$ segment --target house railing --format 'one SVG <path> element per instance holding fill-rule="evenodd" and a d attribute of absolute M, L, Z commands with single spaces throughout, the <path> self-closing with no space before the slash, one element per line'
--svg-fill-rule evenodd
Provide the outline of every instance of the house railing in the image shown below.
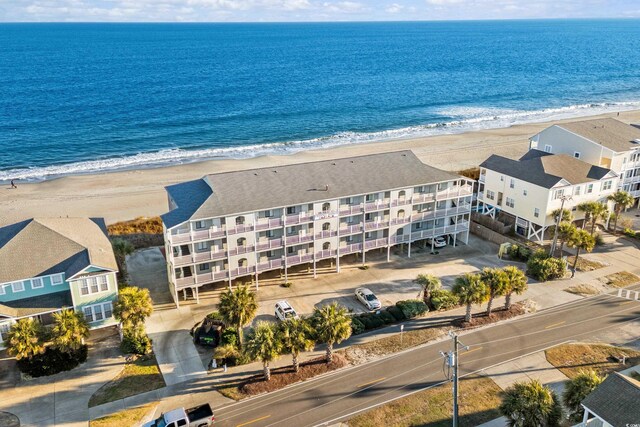
<path fill-rule="evenodd" d="M 237 225 L 236 227 L 230 228 L 227 229 L 227 234 L 232 235 L 245 232 L 249 232 L 254 230 L 254 225 L 252 224 L 245 224 L 243 225 Z"/>
<path fill-rule="evenodd" d="M 388 239 L 386 238 L 381 238 L 373 240 L 369 240 L 365 242 L 365 249 L 367 250 L 382 247 L 386 247 L 388 243 Z"/>
<path fill-rule="evenodd" d="M 351 215 L 358 214 L 363 212 L 363 207 L 362 203 L 357 205 L 342 205 L 339 207 L 339 211 L 340 215 L 344 216 L 345 215 Z"/>
<path fill-rule="evenodd" d="M 313 240 L 313 235 L 306 234 L 304 235 L 299 235 L 287 236 L 286 238 L 286 242 L 287 246 L 294 244 L 296 244 L 308 242 Z"/>
<path fill-rule="evenodd" d="M 243 246 L 238 246 L 234 248 L 232 248 L 228 250 L 229 256 L 231 256 L 249 253 L 254 251 L 255 248 L 254 245 L 241 245 Z"/>
<path fill-rule="evenodd" d="M 334 257 L 336 256 L 336 250 L 335 250 L 327 249 L 329 250 L 324 250 L 317 252 L 316 253 L 316 260 L 319 260 Z"/>
<path fill-rule="evenodd" d="M 273 239 L 269 239 L 269 240 L 265 242 L 260 242 L 260 240 L 256 246 L 256 251 L 261 251 L 279 248 L 283 246 L 283 239 L 281 238 L 275 238 Z"/>
<path fill-rule="evenodd" d="M 337 231 L 335 230 L 323 230 L 315 234 L 315 238 L 317 239 L 321 239 L 326 238 L 333 237 L 337 236 Z"/>
<path fill-rule="evenodd" d="M 362 243 L 353 243 L 355 244 L 350 244 L 339 248 L 339 254 L 342 255 L 358 252 L 362 252 Z"/>
<path fill-rule="evenodd" d="M 281 227 L 283 226 L 283 223 L 282 218 L 264 218 L 258 220 L 255 225 L 255 230 L 258 231 Z"/>
<path fill-rule="evenodd" d="M 286 215 L 285 220 L 285 225 L 293 225 L 312 221 L 314 220 L 314 216 L 312 212 L 301 212 L 297 214 Z"/>
<path fill-rule="evenodd" d="M 313 254 L 311 253 L 306 253 L 308 254 L 295 255 L 291 256 L 287 256 L 286 261 L 287 259 L 287 266 L 290 266 L 304 263 L 313 261 Z"/>
<path fill-rule="evenodd" d="M 267 262 L 263 262 L 258 264 L 257 269 L 258 272 L 266 271 L 278 268 L 281 268 L 283 265 L 283 259 L 282 258 L 278 259 L 271 260 Z"/>
<path fill-rule="evenodd" d="M 342 235 L 354 234 L 355 233 L 362 232 L 362 226 L 361 224 L 349 225 L 340 224 L 339 234 Z"/>

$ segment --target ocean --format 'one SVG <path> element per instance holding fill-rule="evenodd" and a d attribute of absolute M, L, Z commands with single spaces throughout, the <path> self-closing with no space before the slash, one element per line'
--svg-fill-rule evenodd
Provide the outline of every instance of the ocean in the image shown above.
<path fill-rule="evenodd" d="M 185 163 L 221 157 L 239 158 L 356 143 L 494 128 L 529 122 L 640 108 L 640 20 L 534 20 L 519 21 L 257 24 L 0 24 L 0 182 L 12 179 L 35 181 L 64 175 Z"/>

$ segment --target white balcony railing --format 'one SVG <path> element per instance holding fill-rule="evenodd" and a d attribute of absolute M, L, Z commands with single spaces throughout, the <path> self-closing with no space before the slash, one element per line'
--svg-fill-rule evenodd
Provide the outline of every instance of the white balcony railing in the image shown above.
<path fill-rule="evenodd" d="M 255 248 L 253 245 L 244 245 L 242 246 L 238 246 L 234 248 L 232 248 L 228 250 L 229 256 L 244 254 L 252 252 L 254 252 Z"/>
<path fill-rule="evenodd" d="M 256 249 L 257 251 L 261 251 L 275 249 L 279 248 L 283 246 L 283 239 L 281 238 L 273 238 L 275 239 L 270 239 L 266 241 L 259 241 L 257 245 L 256 244 Z"/>
<path fill-rule="evenodd" d="M 341 236 L 344 235 L 354 234 L 355 233 L 362 232 L 362 225 L 360 224 L 350 225 L 344 224 L 340 224 L 339 233 Z"/>
<path fill-rule="evenodd" d="M 339 251 L 340 255 L 343 255 L 362 251 L 362 243 L 353 243 L 355 244 L 350 244 L 339 248 Z"/>
<path fill-rule="evenodd" d="M 306 253 L 308 254 L 304 254 L 289 256 L 286 257 L 287 266 L 291 266 L 308 262 L 312 262 L 313 260 L 313 254 L 311 253 Z"/>
<path fill-rule="evenodd" d="M 376 211 L 386 209 L 390 207 L 390 202 L 387 200 L 383 201 L 379 201 L 367 203 L 366 202 L 364 207 L 366 212 Z"/>
<path fill-rule="evenodd" d="M 339 207 L 339 212 L 341 216 L 358 214 L 363 212 L 363 206 L 364 205 L 361 204 L 357 205 L 343 205 Z"/>
<path fill-rule="evenodd" d="M 280 259 L 276 259 L 270 260 L 266 262 L 262 262 L 258 264 L 257 269 L 258 272 L 261 272 L 270 270 L 280 268 L 285 264 L 283 264 L 283 260 L 281 257 Z"/>
<path fill-rule="evenodd" d="M 304 234 L 306 235 L 297 235 L 287 236 L 286 239 L 286 245 L 289 246 L 289 245 L 303 243 L 308 242 L 313 240 L 313 235 L 308 235 Z"/>
<path fill-rule="evenodd" d="M 380 239 L 369 240 L 365 242 L 365 250 L 368 250 L 382 247 L 386 247 L 388 244 L 388 239 L 386 238 L 378 238 Z"/>
<path fill-rule="evenodd" d="M 336 255 L 336 250 L 335 250 L 327 249 L 329 250 L 324 250 L 316 252 L 316 260 L 326 259 L 328 258 L 335 257 Z"/>
<path fill-rule="evenodd" d="M 337 236 L 337 231 L 335 230 L 323 230 L 315 234 L 315 238 L 317 239 L 321 239 L 326 238 L 333 237 Z"/>
<path fill-rule="evenodd" d="M 257 231 L 266 230 L 274 228 L 282 227 L 283 223 L 282 218 L 262 218 L 257 221 L 255 225 L 255 230 Z"/>
<path fill-rule="evenodd" d="M 232 235 L 245 232 L 249 232 L 254 230 L 254 225 L 252 224 L 245 224 L 241 225 L 238 225 L 232 228 L 227 228 L 227 231 L 228 235 Z"/>
<path fill-rule="evenodd" d="M 375 230 L 379 229 L 386 228 L 390 225 L 388 221 L 368 221 L 370 222 L 365 222 L 365 230 Z"/>

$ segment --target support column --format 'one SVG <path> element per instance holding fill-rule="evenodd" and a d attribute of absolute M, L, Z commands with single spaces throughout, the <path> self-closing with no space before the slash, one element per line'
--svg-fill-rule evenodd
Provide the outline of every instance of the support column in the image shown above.
<path fill-rule="evenodd" d="M 408 243 L 408 258 L 412 257 L 411 256 L 411 238 L 410 236 Z"/>
<path fill-rule="evenodd" d="M 387 262 L 390 262 L 390 251 L 391 247 L 390 243 L 387 247 Z"/>
<path fill-rule="evenodd" d="M 199 304 L 199 287 L 196 286 L 195 289 L 196 303 Z"/>
<path fill-rule="evenodd" d="M 456 242 L 457 234 L 456 232 L 453 236 L 453 245 L 454 247 L 456 246 Z"/>
<path fill-rule="evenodd" d="M 257 269 L 257 265 L 256 265 L 255 282 L 256 291 L 260 290 L 259 289 L 259 274 Z"/>
<path fill-rule="evenodd" d="M 434 253 L 435 245 L 434 247 L 435 242 L 435 238 L 434 236 L 431 240 L 431 253 Z"/>
<path fill-rule="evenodd" d="M 316 263 L 315 255 L 314 253 L 313 270 L 313 277 L 314 279 L 317 278 Z"/>

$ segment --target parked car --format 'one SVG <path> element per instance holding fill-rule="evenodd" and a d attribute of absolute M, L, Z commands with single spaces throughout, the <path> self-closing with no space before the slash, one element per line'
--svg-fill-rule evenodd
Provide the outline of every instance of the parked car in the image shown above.
<path fill-rule="evenodd" d="M 300 317 L 298 315 L 290 304 L 286 300 L 282 300 L 275 304 L 275 316 L 281 321 L 283 321 L 294 318 L 296 319 Z"/>
<path fill-rule="evenodd" d="M 201 325 L 196 328 L 193 335 L 195 343 L 205 346 L 209 346 L 216 347 L 220 342 L 221 336 L 224 329 L 224 325 L 221 321 L 205 318 L 201 324 Z"/>
<path fill-rule="evenodd" d="M 433 247 L 437 248 L 441 248 L 447 246 L 447 242 L 445 238 L 443 236 L 439 236 L 432 239 L 427 239 L 427 243 L 428 245 L 432 245 L 432 241 L 433 239 Z"/>
<path fill-rule="evenodd" d="M 157 419 L 144 424 L 140 427 L 209 427 L 213 425 L 214 419 L 214 414 L 210 404 L 205 404 L 199 406 L 187 409 L 183 408 L 178 408 L 163 414 Z"/>
<path fill-rule="evenodd" d="M 366 288 L 357 288 L 355 291 L 355 297 L 364 305 L 370 310 L 375 310 L 381 308 L 381 304 L 375 295 L 370 289 Z"/>

